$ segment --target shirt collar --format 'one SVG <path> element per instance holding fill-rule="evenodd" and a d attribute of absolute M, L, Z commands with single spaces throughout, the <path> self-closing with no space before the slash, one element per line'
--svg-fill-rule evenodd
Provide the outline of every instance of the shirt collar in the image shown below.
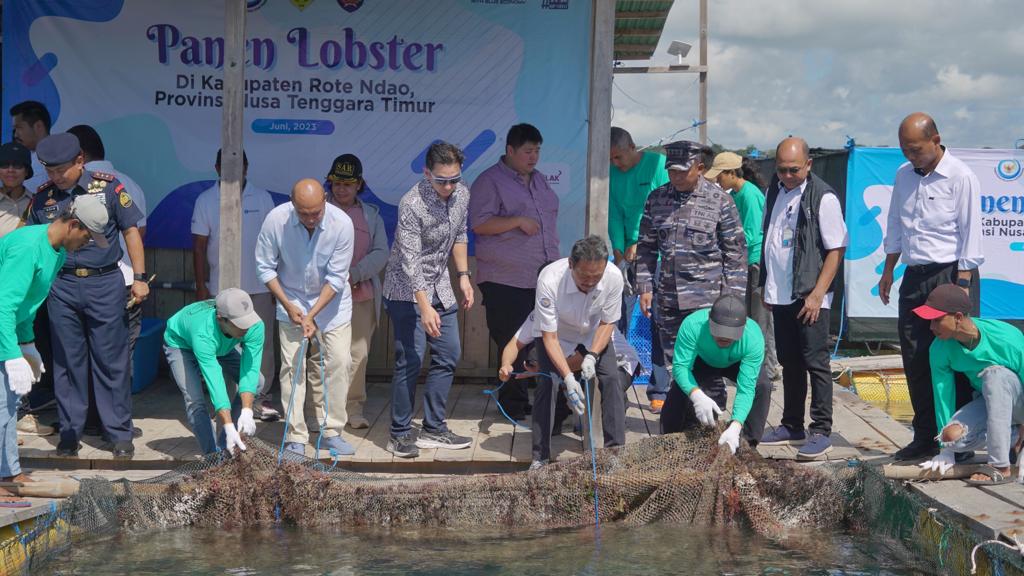
<path fill-rule="evenodd" d="M 301 228 L 305 231 L 307 230 L 300 220 L 299 220 L 293 204 L 289 201 L 291 207 L 290 212 L 289 221 L 292 226 L 297 226 Z M 326 230 L 325 226 L 328 216 L 327 211 L 328 209 L 325 205 L 325 210 L 323 218 L 320 221 L 317 227 L 321 230 Z"/>
<path fill-rule="evenodd" d="M 810 180 L 811 176 L 809 173 L 806 179 L 795 189 L 791 190 L 787 189 L 783 183 L 779 180 L 779 191 L 784 195 L 790 192 L 797 190 L 802 195 L 805 190 L 809 180 Z"/>
<path fill-rule="evenodd" d="M 457 185 L 447 200 L 443 200 L 426 177 L 420 181 L 418 188 L 422 199 L 428 203 L 444 207 L 449 202 L 453 201 L 460 192 L 463 185 L 461 182 Z"/>
<path fill-rule="evenodd" d="M 570 266 L 566 270 L 566 274 L 563 281 L 567 282 L 565 290 L 565 294 L 583 294 L 579 289 L 572 277 L 572 270 Z M 596 295 L 601 293 L 603 286 L 604 275 L 599 282 L 590 292 L 586 293 L 587 295 L 592 294 Z"/>

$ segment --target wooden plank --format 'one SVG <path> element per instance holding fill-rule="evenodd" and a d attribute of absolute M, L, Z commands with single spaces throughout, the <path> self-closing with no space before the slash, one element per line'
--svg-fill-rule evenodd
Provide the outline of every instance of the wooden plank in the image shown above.
<path fill-rule="evenodd" d="M 1006 501 L 988 492 L 971 487 L 961 480 L 945 480 L 936 482 L 909 483 L 909 489 L 930 499 L 932 506 L 962 522 L 984 539 L 997 539 L 1002 532 L 1020 530 L 1024 525 L 1024 518 L 1017 507 L 1008 505 Z"/>
<path fill-rule="evenodd" d="M 883 411 L 861 399 L 851 392 L 834 384 L 834 398 L 845 405 L 853 414 L 859 417 L 895 445 L 902 447 L 910 443 L 913 438 L 913 432 L 906 426 L 895 421 Z"/>
<path fill-rule="evenodd" d="M 899 354 L 886 354 L 886 355 L 845 358 L 835 359 L 831 361 L 832 372 L 836 372 L 848 369 L 855 372 L 862 371 L 885 370 L 898 369 L 902 370 L 903 367 L 902 358 Z"/>
<path fill-rule="evenodd" d="M 220 180 L 219 289 L 241 286 L 241 259 L 237 257 L 241 252 L 241 193 L 244 176 L 243 157 L 245 42 L 246 18 L 246 4 L 244 0 L 225 0 L 223 87 L 223 98 L 221 136 Z"/>
<path fill-rule="evenodd" d="M 611 109 L 614 49 L 615 0 L 595 0 L 593 5 L 592 40 L 590 70 L 590 101 L 588 129 L 587 199 L 586 234 L 595 234 L 607 240 L 609 177 L 609 157 L 610 141 L 608 136 L 611 126 Z"/>
<path fill-rule="evenodd" d="M 474 444 L 472 460 L 486 462 L 511 461 L 512 444 L 514 436 L 514 427 L 498 411 L 494 405 L 493 399 L 488 395 L 488 401 L 482 413 L 479 417 L 479 431 L 477 435 L 477 440 Z"/>
<path fill-rule="evenodd" d="M 468 462 L 472 460 L 477 446 L 481 442 L 479 437 L 481 417 L 488 408 L 490 396 L 483 394 L 484 387 L 462 384 L 457 386 L 461 389 L 457 399 L 449 411 L 448 427 L 454 433 L 472 438 L 474 443 L 470 448 L 463 450 L 449 450 L 439 451 L 434 460 L 440 462 Z"/>

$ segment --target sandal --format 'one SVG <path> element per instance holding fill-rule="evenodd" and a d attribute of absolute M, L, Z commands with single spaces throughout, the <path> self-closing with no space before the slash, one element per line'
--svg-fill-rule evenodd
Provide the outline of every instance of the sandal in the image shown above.
<path fill-rule="evenodd" d="M 1012 474 L 1005 475 L 990 465 L 985 465 L 978 468 L 975 474 L 982 474 L 988 476 L 988 480 L 973 480 L 968 478 L 963 481 L 968 485 L 977 487 L 986 486 L 996 486 L 1010 483 L 1014 481 Z"/>

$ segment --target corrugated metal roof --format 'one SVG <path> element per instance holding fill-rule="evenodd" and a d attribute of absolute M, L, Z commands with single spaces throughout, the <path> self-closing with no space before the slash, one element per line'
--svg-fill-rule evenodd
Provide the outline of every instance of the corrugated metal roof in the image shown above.
<path fill-rule="evenodd" d="M 674 0 L 617 0 L 616 5 L 616 16 L 614 38 L 614 60 L 647 60 L 651 58 L 657 46 L 667 18 Z"/>

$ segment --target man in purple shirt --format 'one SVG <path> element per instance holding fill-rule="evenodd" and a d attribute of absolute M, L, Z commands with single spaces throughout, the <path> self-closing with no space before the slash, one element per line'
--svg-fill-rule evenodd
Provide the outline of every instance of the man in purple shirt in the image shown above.
<path fill-rule="evenodd" d="M 537 276 L 542 266 L 559 258 L 557 227 L 558 198 L 547 182 L 547 177 L 536 169 L 543 140 L 538 128 L 526 123 L 511 126 L 506 138 L 506 152 L 498 162 L 478 176 L 471 188 L 469 208 L 469 224 L 476 236 L 475 249 L 477 268 L 477 281 L 483 295 L 487 324 L 492 339 L 499 348 L 505 345 L 534 308 Z M 499 390 L 499 401 L 509 415 L 516 420 L 524 419 L 530 408 L 525 380 L 511 380 Z"/>

